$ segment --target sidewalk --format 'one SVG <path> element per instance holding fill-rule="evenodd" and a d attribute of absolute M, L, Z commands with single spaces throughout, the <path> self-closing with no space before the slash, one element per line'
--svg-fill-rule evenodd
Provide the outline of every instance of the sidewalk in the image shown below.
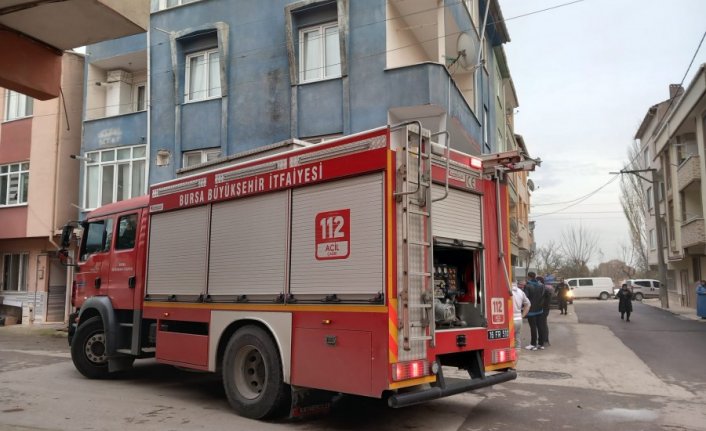
<path fill-rule="evenodd" d="M 0 332 L 4 332 L 8 334 L 20 334 L 27 335 L 31 334 L 48 335 L 58 337 L 67 337 L 67 328 L 65 323 L 38 323 L 29 325 L 17 324 L 12 325 L 0 326 Z"/>
<path fill-rule="evenodd" d="M 695 308 L 685 307 L 678 304 L 673 304 L 674 301 L 670 301 L 669 308 L 665 310 L 673 314 L 689 319 L 693 320 L 702 321 L 706 323 L 706 319 L 701 319 L 703 318 L 697 316 Z M 651 298 L 649 299 L 644 299 L 641 303 L 657 308 L 662 308 L 661 303 L 659 298 Z"/>

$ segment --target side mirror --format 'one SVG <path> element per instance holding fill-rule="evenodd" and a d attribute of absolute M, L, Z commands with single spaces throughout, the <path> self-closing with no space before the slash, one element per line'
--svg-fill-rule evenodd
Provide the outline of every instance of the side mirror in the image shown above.
<path fill-rule="evenodd" d="M 70 244 L 71 238 L 74 228 L 72 225 L 66 224 L 62 229 L 61 240 L 60 244 L 62 248 L 63 249 L 64 249 L 68 248 Z"/>

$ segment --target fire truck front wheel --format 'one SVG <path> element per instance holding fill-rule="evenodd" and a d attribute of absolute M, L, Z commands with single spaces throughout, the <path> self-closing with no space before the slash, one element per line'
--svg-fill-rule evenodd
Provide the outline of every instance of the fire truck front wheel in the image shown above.
<path fill-rule="evenodd" d="M 245 326 L 237 331 L 231 338 L 226 347 L 223 362 L 222 373 L 224 388 L 231 406 L 236 412 L 242 416 L 254 419 L 260 419 L 274 417 L 287 413 L 286 409 L 290 403 L 290 393 L 289 386 L 284 383 L 280 356 L 273 340 L 263 329 L 255 326 Z"/>
<path fill-rule="evenodd" d="M 86 377 L 93 379 L 98 379 L 107 377 L 109 373 L 108 368 L 108 359 L 106 355 L 106 348 L 105 335 L 102 320 L 100 316 L 96 316 L 87 320 L 79 325 L 73 338 L 71 348 L 71 354 L 72 360 L 77 370 Z"/>

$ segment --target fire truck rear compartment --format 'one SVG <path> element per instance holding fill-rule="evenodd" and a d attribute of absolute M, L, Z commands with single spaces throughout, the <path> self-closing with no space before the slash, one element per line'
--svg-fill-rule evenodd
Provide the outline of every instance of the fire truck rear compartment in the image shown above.
<path fill-rule="evenodd" d="M 481 250 L 461 247 L 438 246 L 434 246 L 434 302 L 436 329 L 440 331 L 458 328 L 481 327 L 487 326 L 482 301 L 484 297 L 482 279 L 479 273 L 477 262 L 479 262 Z"/>

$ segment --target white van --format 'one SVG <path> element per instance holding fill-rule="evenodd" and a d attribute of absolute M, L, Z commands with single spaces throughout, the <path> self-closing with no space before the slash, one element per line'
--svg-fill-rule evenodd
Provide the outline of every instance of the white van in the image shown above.
<path fill-rule="evenodd" d="M 585 278 L 572 278 L 565 281 L 569 286 L 573 294 L 573 298 L 598 298 L 603 300 L 607 300 L 612 296 L 614 284 L 611 278 L 607 277 L 587 277 Z"/>
<path fill-rule="evenodd" d="M 644 298 L 659 298 L 660 294 L 660 283 L 658 280 L 650 279 L 631 279 L 623 281 L 632 291 L 634 300 L 640 301 Z"/>

